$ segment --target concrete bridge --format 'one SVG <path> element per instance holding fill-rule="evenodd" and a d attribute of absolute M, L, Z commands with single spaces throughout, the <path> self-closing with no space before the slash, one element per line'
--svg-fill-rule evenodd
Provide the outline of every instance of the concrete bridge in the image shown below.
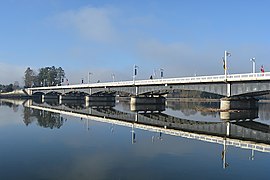
<path fill-rule="evenodd" d="M 113 101 L 113 95 L 118 94 L 123 94 L 134 97 L 131 99 L 131 103 L 151 103 L 164 103 L 166 98 L 162 98 L 162 95 L 178 90 L 193 90 L 217 94 L 228 98 L 224 101 L 223 105 L 221 104 L 222 109 L 230 109 L 236 107 L 249 108 L 256 105 L 250 98 L 253 97 L 270 93 L 270 72 L 265 73 L 259 73 L 237 74 L 226 75 L 205 76 L 201 76 L 178 78 L 168 78 L 156 79 L 129 81 L 83 84 L 59 86 L 43 87 L 31 88 L 27 89 L 28 95 L 43 95 L 43 99 L 58 96 L 60 101 L 64 99 L 79 99 L 77 98 L 85 97 L 87 101 Z M 242 99 L 241 97 L 249 98 L 248 102 Z"/>

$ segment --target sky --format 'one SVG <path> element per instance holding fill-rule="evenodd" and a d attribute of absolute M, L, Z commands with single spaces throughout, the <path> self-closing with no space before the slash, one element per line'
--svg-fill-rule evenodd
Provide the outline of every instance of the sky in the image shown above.
<path fill-rule="evenodd" d="M 179 77 L 207 75 L 219 75 L 224 74 L 222 59 L 225 50 L 232 54 L 228 59 L 228 70 L 229 74 L 244 73 L 250 73 L 252 69 L 251 57 L 256 59 L 256 71 L 259 72 L 261 64 L 267 72 L 270 68 L 270 26 L 269 22 L 270 12 L 270 0 L 228 0 L 224 1 L 208 0 L 109 0 L 0 0 L 0 84 L 9 84 L 18 81 L 23 85 L 24 72 L 28 66 L 38 72 L 39 68 L 51 66 L 61 67 L 65 70 L 66 76 L 71 84 L 81 83 L 82 77 L 86 83 L 91 72 L 90 81 L 95 82 L 99 80 L 103 82 L 112 81 L 112 74 L 116 81 L 132 80 L 134 64 L 138 66 L 138 79 L 148 79 L 151 75 L 155 78 L 160 78 L 160 69 L 164 69 L 164 77 Z"/>

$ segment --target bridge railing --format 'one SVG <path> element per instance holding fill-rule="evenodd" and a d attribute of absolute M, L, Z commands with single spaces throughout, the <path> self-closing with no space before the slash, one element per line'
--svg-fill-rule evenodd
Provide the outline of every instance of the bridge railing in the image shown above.
<path fill-rule="evenodd" d="M 110 87 L 140 85 L 159 85 L 178 84 L 195 83 L 216 82 L 222 82 L 226 81 L 230 82 L 239 81 L 263 80 L 270 80 L 270 72 L 267 72 L 263 73 L 257 73 L 235 74 L 228 74 L 225 80 L 225 75 L 202 76 L 187 77 L 175 78 L 152 79 L 144 80 L 127 81 L 111 82 L 100 83 L 86 84 L 77 84 L 73 85 L 57 86 L 45 87 L 33 88 L 29 88 L 30 91 L 35 90 L 41 90 L 62 89 L 70 89 L 87 88 Z"/>
<path fill-rule="evenodd" d="M 257 73 L 239 74 L 235 74 L 227 75 L 226 79 L 225 80 L 225 75 L 204 76 L 187 77 L 179 78 L 169 78 L 150 80 L 138 80 L 134 83 L 137 85 L 156 84 L 164 84 L 187 83 L 191 83 L 210 82 L 222 82 L 226 80 L 227 81 L 239 81 L 258 80 L 270 80 L 270 72 L 266 73 Z"/>

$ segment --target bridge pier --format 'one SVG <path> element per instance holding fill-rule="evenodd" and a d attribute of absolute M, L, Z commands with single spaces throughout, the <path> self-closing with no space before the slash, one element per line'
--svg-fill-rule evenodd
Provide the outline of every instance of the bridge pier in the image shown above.
<path fill-rule="evenodd" d="M 41 96 L 42 102 L 45 102 L 47 100 L 56 100 L 60 97 L 57 95 L 48 95 L 44 94 Z"/>
<path fill-rule="evenodd" d="M 45 94 L 41 95 L 41 103 L 44 103 L 45 101 L 45 95 L 43 95 Z"/>
<path fill-rule="evenodd" d="M 258 100 L 254 98 L 250 98 L 232 97 L 225 97 L 227 98 L 222 98 L 220 101 L 220 109 L 223 110 L 248 110 L 257 109 L 258 107 Z"/>
<path fill-rule="evenodd" d="M 84 97 L 82 96 L 73 96 L 63 95 L 59 95 L 59 104 L 63 104 L 61 103 L 65 100 L 76 100 L 74 101 L 79 100 L 84 100 Z"/>

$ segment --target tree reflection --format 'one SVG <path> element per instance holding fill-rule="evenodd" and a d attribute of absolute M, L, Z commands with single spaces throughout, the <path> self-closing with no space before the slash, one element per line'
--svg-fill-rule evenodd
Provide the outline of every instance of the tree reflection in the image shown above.
<path fill-rule="evenodd" d="M 173 110 L 177 110 L 182 112 L 184 115 L 188 116 L 197 114 L 199 111 L 202 116 L 208 116 L 217 117 L 218 113 L 214 111 L 210 111 L 206 109 L 219 109 L 219 101 L 209 101 L 211 102 L 203 101 L 204 102 L 196 101 L 169 101 L 171 100 L 167 101 L 167 107 Z"/>
<path fill-rule="evenodd" d="M 13 109 L 14 112 L 18 112 L 19 108 L 19 105 L 15 104 L 12 102 L 5 101 L 1 101 L 0 106 L 7 106 Z"/>
<path fill-rule="evenodd" d="M 58 113 L 54 113 L 46 111 L 41 110 L 33 109 L 26 107 L 24 109 L 24 123 L 25 123 L 27 127 L 28 125 L 33 123 L 33 122 L 37 121 L 37 124 L 42 127 L 47 128 L 53 129 L 54 128 L 58 128 L 58 129 L 63 125 L 64 121 L 63 117 Z"/>

